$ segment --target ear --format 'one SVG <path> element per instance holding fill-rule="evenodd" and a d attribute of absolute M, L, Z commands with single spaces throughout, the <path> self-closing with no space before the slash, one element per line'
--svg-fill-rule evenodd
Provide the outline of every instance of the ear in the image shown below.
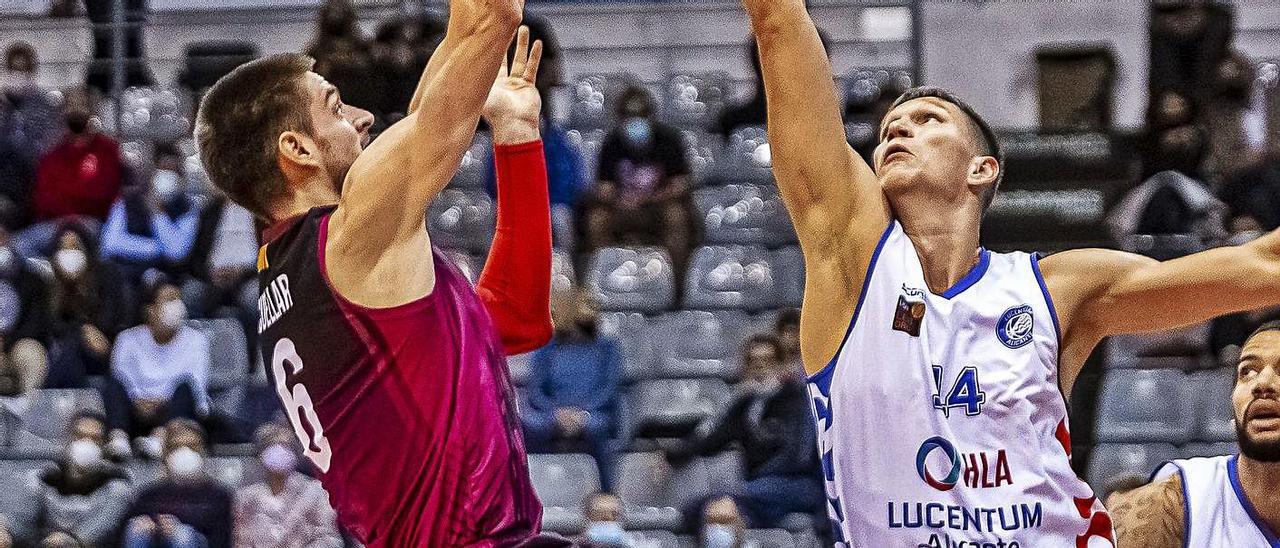
<path fill-rule="evenodd" d="M 967 175 L 967 183 L 972 187 L 986 187 L 995 183 L 999 176 L 1001 167 L 994 156 L 976 156 L 971 162 Z"/>
<path fill-rule="evenodd" d="M 321 166 L 321 160 L 319 156 L 319 148 L 316 142 L 309 137 L 301 133 L 293 131 L 286 131 L 281 133 L 278 142 L 278 157 L 282 169 L 288 170 L 290 166 L 317 168 Z"/>

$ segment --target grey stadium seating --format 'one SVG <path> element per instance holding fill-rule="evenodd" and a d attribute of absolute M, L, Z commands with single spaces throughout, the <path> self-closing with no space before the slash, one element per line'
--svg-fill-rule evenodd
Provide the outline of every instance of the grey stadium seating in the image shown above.
<path fill-rule="evenodd" d="M 622 454 L 618 456 L 615 489 L 623 504 L 624 526 L 630 529 L 657 529 L 676 531 L 681 525 L 680 510 L 706 494 L 709 489 L 709 473 L 702 461 L 696 459 L 677 469 L 670 466 L 660 452 Z"/>
<path fill-rule="evenodd" d="M 1209 442 L 1232 442 L 1236 440 L 1234 417 L 1234 410 L 1231 398 L 1235 383 L 1236 370 L 1232 368 L 1221 368 L 1190 375 L 1189 384 L 1195 387 L 1194 393 L 1199 401 L 1199 422 L 1196 439 Z"/>
<path fill-rule="evenodd" d="M 727 311 L 713 312 L 684 310 L 665 314 L 657 319 L 655 327 L 655 345 L 659 356 L 658 375 L 668 378 L 699 377 L 717 377 L 730 380 L 738 376 L 741 368 L 740 351 L 741 344 L 749 332 L 749 317 L 741 311 Z"/>
<path fill-rule="evenodd" d="M 475 253 L 486 252 L 493 237 L 495 218 L 495 206 L 491 197 L 482 190 L 445 188 L 431 204 L 428 215 L 433 244 L 445 248 L 463 249 Z"/>
<path fill-rule="evenodd" d="M 800 307 L 803 301 L 805 274 L 804 258 L 799 246 L 789 246 L 778 249 L 773 252 L 774 282 L 776 305 L 780 307 Z"/>
<path fill-rule="evenodd" d="M 666 120 L 680 127 L 689 128 L 704 128 L 717 119 L 724 107 L 728 77 L 727 73 L 705 73 L 703 74 L 677 74 L 668 79 L 664 87 L 664 97 L 666 106 L 665 115 Z"/>
<path fill-rule="evenodd" d="M 758 310 L 775 308 L 777 297 L 774 290 L 775 278 L 771 255 L 763 248 L 751 246 L 703 246 L 695 252 L 685 280 L 685 309 L 731 309 Z"/>
<path fill-rule="evenodd" d="M 651 247 L 634 248 L 603 248 L 596 251 L 592 257 L 583 284 L 586 289 L 598 302 L 601 310 L 610 311 L 631 311 L 655 313 L 670 309 L 674 303 L 674 274 L 670 257 L 664 249 Z"/>
<path fill-rule="evenodd" d="M 656 361 L 657 354 L 654 339 L 655 328 L 643 314 L 636 312 L 604 312 L 599 315 L 597 327 L 599 335 L 616 340 L 622 347 L 624 367 L 623 378 L 629 382 L 637 380 L 655 378 L 657 374 Z"/>
<path fill-rule="evenodd" d="M 67 441 L 68 428 L 71 417 L 81 411 L 90 411 L 100 413 L 104 411 L 102 399 L 98 392 L 87 389 L 45 389 L 33 391 L 26 402 L 26 406 L 20 415 L 22 428 L 31 434 L 59 445 Z"/>
<path fill-rule="evenodd" d="M 725 179 L 730 182 L 753 183 L 767 183 L 773 181 L 771 155 L 767 134 L 764 128 L 752 126 L 736 129 L 729 137 L 725 149 L 725 157 L 722 161 Z"/>
<path fill-rule="evenodd" d="M 729 400 L 730 390 L 726 383 L 719 379 L 659 379 L 636 383 L 627 394 L 627 398 L 632 425 L 632 433 L 638 437 L 681 437 L 688 434 L 695 427 L 721 409 Z"/>
<path fill-rule="evenodd" d="M 583 513 L 583 504 L 587 496 L 600 490 L 600 480 L 596 463 L 590 455 L 582 454 L 530 454 L 528 458 L 531 481 L 544 507 L 543 525 L 546 529 L 564 534 L 575 534 L 581 532 L 587 523 Z"/>
<path fill-rule="evenodd" d="M 775 186 L 731 184 L 724 186 L 703 188 L 694 192 L 693 199 L 703 226 L 707 244 L 728 244 L 759 245 L 774 247 L 794 243 L 796 238 Z"/>
<path fill-rule="evenodd" d="M 0 460 L 0 498 L 0 514 L 6 517 L 13 535 L 20 538 L 23 534 L 34 534 L 35 531 L 23 530 L 34 526 L 38 507 L 35 498 L 40 483 L 39 474 L 46 468 L 53 465 L 53 460 Z"/>
<path fill-rule="evenodd" d="M 1099 498 L 1104 499 L 1116 483 L 1128 479 L 1135 479 L 1145 483 L 1157 466 L 1179 456 L 1177 451 L 1171 444 L 1103 444 L 1095 447 L 1088 469 L 1088 481 Z"/>
<path fill-rule="evenodd" d="M 794 538 L 791 533 L 784 529 L 748 529 L 744 535 L 744 546 L 755 546 L 761 548 L 795 548 L 797 545 Z"/>
<path fill-rule="evenodd" d="M 477 133 L 471 146 L 465 154 L 456 173 L 449 185 L 456 188 L 471 188 L 480 189 L 484 188 L 492 159 L 492 144 L 490 138 L 484 133 Z"/>
<path fill-rule="evenodd" d="M 1151 442 L 1184 443 L 1194 438 L 1198 408 L 1197 388 L 1187 381 L 1186 375 L 1177 370 L 1136 370 L 1114 369 L 1108 371 L 1103 380 L 1098 408 L 1096 429 L 1097 441 L 1105 443 L 1136 443 Z"/>

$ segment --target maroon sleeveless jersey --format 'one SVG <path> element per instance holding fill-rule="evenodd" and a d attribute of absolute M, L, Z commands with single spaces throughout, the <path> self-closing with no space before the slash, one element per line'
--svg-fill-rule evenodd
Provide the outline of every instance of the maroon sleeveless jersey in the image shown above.
<path fill-rule="evenodd" d="M 430 296 L 393 308 L 371 309 L 351 303 L 336 293 L 327 278 L 324 256 L 330 207 L 317 208 L 272 232 L 259 257 L 261 348 L 270 379 L 304 448 L 304 454 L 315 466 L 341 522 L 364 544 L 374 547 L 510 546 L 539 533 L 541 508 L 529 479 L 527 461 L 503 347 L 484 305 L 466 278 L 438 249 L 421 259 L 434 261 L 436 281 Z"/>

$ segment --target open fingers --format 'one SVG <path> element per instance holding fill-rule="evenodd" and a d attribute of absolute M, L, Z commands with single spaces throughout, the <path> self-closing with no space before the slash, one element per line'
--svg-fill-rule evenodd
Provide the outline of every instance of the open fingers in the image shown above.
<path fill-rule="evenodd" d="M 529 28 L 522 24 L 517 32 L 516 43 L 511 68 L 510 74 L 519 76 L 524 74 L 525 67 L 527 62 L 529 41 Z"/>
<path fill-rule="evenodd" d="M 526 63 L 523 73 L 523 78 L 528 82 L 532 84 L 536 83 L 537 74 L 543 50 L 543 42 L 537 39 L 533 44 Z"/>

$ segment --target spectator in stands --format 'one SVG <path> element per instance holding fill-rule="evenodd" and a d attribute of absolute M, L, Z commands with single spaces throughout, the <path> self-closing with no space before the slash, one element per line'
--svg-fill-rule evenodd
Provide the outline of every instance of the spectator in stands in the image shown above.
<path fill-rule="evenodd" d="M 377 100 L 367 105 L 375 115 L 375 131 L 379 131 L 403 117 L 427 63 L 443 36 L 445 28 L 445 23 L 433 15 L 426 13 L 413 17 L 398 17 L 380 23 L 370 50 L 375 68 L 374 72 L 380 92 Z"/>
<path fill-rule="evenodd" d="M 707 503 L 700 515 L 700 523 L 698 539 L 698 547 L 703 548 L 737 548 L 742 546 L 747 525 L 738 505 L 732 497 L 722 496 L 713 499 Z"/>
<path fill-rule="evenodd" d="M 1204 123 L 1207 133 L 1208 148 L 1205 168 L 1209 182 L 1216 184 L 1259 162 L 1265 149 L 1266 117 L 1263 97 L 1259 94 L 1255 105 L 1254 85 L 1256 73 L 1250 60 L 1240 52 L 1234 51 L 1218 64 L 1211 80 L 1212 92 L 1204 108 Z"/>
<path fill-rule="evenodd" d="M 23 42 L 15 42 L 6 49 L 4 69 L 0 74 L 0 214 L 13 219 L 15 226 L 24 226 L 29 222 L 31 214 L 31 195 L 38 161 L 56 142 L 62 135 L 62 120 L 61 105 L 54 94 L 37 84 L 36 77 L 38 65 L 34 48 Z"/>
<path fill-rule="evenodd" d="M 757 528 L 775 528 L 788 513 L 813 513 L 822 507 L 822 487 L 816 472 L 820 469 L 816 456 L 816 436 L 809 409 L 809 399 L 803 378 L 783 362 L 781 347 L 772 335 L 754 335 L 744 345 L 744 380 L 737 395 L 709 431 L 666 449 L 669 460 L 680 462 L 694 456 L 708 456 L 724 450 L 733 440 L 741 443 L 744 460 L 744 484 L 740 493 L 732 494 L 748 525 Z"/>
<path fill-rule="evenodd" d="M 115 56 L 112 44 L 114 30 L 111 25 L 114 20 L 113 10 L 117 0 L 85 0 L 87 16 L 93 26 L 93 62 L 89 65 L 86 80 L 87 85 L 98 93 L 104 95 L 110 91 L 113 78 L 112 62 Z M 118 0 L 123 3 L 125 21 L 130 24 L 124 29 L 124 59 L 119 62 L 125 63 L 125 80 L 120 87 L 154 85 L 154 80 L 146 64 L 143 33 L 148 12 L 148 0 Z"/>
<path fill-rule="evenodd" d="M 155 281 L 146 289 L 143 314 L 146 323 L 123 331 L 118 336 L 113 350 L 111 364 L 114 383 L 110 383 L 105 401 L 111 427 L 125 431 L 133 438 L 143 436 L 176 416 L 191 419 L 205 416 L 210 408 L 207 388 L 210 358 L 210 342 L 204 333 L 186 325 L 187 315 L 177 286 L 162 278 Z"/>
<path fill-rule="evenodd" d="M 1233 215 L 1244 225 L 1232 232 L 1249 231 L 1268 231 L 1280 227 L 1280 152 L 1270 155 L 1260 162 L 1251 166 L 1227 179 L 1219 193 L 1222 198 L 1229 206 Z"/>
<path fill-rule="evenodd" d="M 166 474 L 162 480 L 142 490 L 126 515 L 125 548 L 181 548 L 205 546 L 209 548 L 229 548 L 232 544 L 232 493 L 209 476 L 205 468 L 207 442 L 203 429 L 195 422 L 183 419 L 176 419 L 164 427 L 164 460 Z"/>
<path fill-rule="evenodd" d="M 1125 242 L 1131 236 L 1137 234 L 1167 235 L 1172 234 L 1194 234 L 1203 245 L 1219 242 L 1226 235 L 1225 230 L 1226 205 L 1215 196 L 1205 184 L 1176 171 L 1163 171 L 1155 174 L 1138 186 L 1128 192 L 1108 216 L 1107 222 L 1116 241 Z"/>
<path fill-rule="evenodd" d="M 260 428 L 255 436 L 258 456 L 267 474 L 266 481 L 242 488 L 236 495 L 234 514 L 235 545 L 239 548 L 267 548 L 287 545 L 307 548 L 342 547 L 343 543 L 336 524 L 336 515 L 329 502 L 327 494 L 317 480 L 310 478 L 297 471 L 297 439 L 292 430 L 277 423 L 268 423 Z"/>
<path fill-rule="evenodd" d="M 652 95 L 643 87 L 635 83 L 624 92 L 618 105 L 618 126 L 607 135 L 602 143 L 596 184 L 583 202 L 579 222 L 584 225 L 586 252 L 613 245 L 663 245 L 672 257 L 677 275 L 682 275 L 693 243 L 689 188 L 690 166 L 683 137 L 678 130 L 657 120 Z"/>
<path fill-rule="evenodd" d="M 34 221 L 54 220 L 67 216 L 82 215 L 103 220 L 120 193 L 124 178 L 124 168 L 117 142 L 100 131 L 91 116 L 86 99 L 72 100 L 70 95 L 64 116 L 68 132 L 61 142 L 42 158 L 37 169 L 33 195 Z"/>
<path fill-rule="evenodd" d="M 7 230 L 0 226 L 0 396 L 13 396 L 38 388 L 43 384 L 48 364 L 46 346 L 50 325 L 48 311 L 48 290 L 45 283 L 12 246 Z"/>
<path fill-rule="evenodd" d="M 1154 97 L 1155 111 L 1148 122 L 1149 128 L 1145 144 L 1143 172 L 1143 179 L 1162 171 L 1173 170 L 1202 181 L 1202 169 L 1207 148 L 1207 133 L 1197 120 L 1197 110 L 1194 104 L 1184 96 L 1176 92 L 1166 91 Z"/>
<path fill-rule="evenodd" d="M 521 414 L 529 449 L 534 452 L 553 452 L 557 441 L 583 441 L 599 466 L 599 474 L 604 491 L 609 491 L 613 460 L 609 442 L 614 433 L 616 408 L 622 371 L 620 350 L 616 342 L 598 337 L 596 324 L 598 314 L 594 301 L 584 291 L 575 290 L 556 293 L 552 310 L 556 333 L 552 341 L 534 355 L 528 393 L 529 407 Z"/>
<path fill-rule="evenodd" d="M 767 110 L 766 99 L 763 83 L 763 77 L 758 54 L 758 46 L 754 35 L 749 35 L 745 52 L 753 72 L 754 77 L 751 81 L 752 88 L 746 101 L 726 108 L 709 129 L 710 132 L 719 134 L 726 137 L 738 128 L 753 126 L 765 127 Z M 824 48 L 829 50 L 829 40 L 827 34 L 818 28 L 819 36 Z"/>
<path fill-rule="evenodd" d="M 572 249 L 574 229 L 573 208 L 587 186 L 587 182 L 580 148 L 569 138 L 567 130 L 555 122 L 557 114 L 553 112 L 552 89 L 563 85 L 564 71 L 560 46 L 549 23 L 543 18 L 527 15 L 524 22 L 530 29 L 530 40 L 543 40 L 543 53 L 536 84 L 542 98 L 541 133 L 547 169 L 554 242 L 557 247 L 564 249 Z M 487 167 L 487 187 L 491 195 L 496 195 L 495 166 L 489 163 Z"/>
<path fill-rule="evenodd" d="M 85 388 L 89 377 L 109 377 L 112 342 L 119 333 L 130 325 L 135 304 L 129 296 L 125 283 L 118 269 L 113 263 L 99 259 L 97 242 L 92 230 L 79 220 L 67 220 L 61 223 L 56 234 L 54 246 L 49 253 L 54 277 L 51 291 L 52 337 L 49 372 L 45 388 Z"/>
<path fill-rule="evenodd" d="M 42 475 L 37 498 L 37 529 L 45 547 L 60 547 L 102 546 L 109 544 L 134 495 L 134 489 L 121 469 L 104 458 L 103 451 L 106 435 L 105 418 L 93 413 L 81 412 L 70 420 L 70 440 L 64 452 L 62 461 Z"/>
<path fill-rule="evenodd" d="M 182 156 L 175 146 L 164 144 L 156 146 L 154 154 L 154 169 L 149 183 L 136 191 L 126 193 L 112 206 L 103 229 L 101 254 L 121 266 L 127 278 L 136 283 L 147 270 L 155 268 L 175 278 L 184 277 L 189 267 L 188 263 L 199 227 L 202 209 L 199 202 L 188 192 Z"/>
<path fill-rule="evenodd" d="M 1232 39 L 1232 7 L 1211 1 L 1163 1 L 1152 3 L 1150 51 L 1151 60 L 1149 84 L 1154 96 L 1169 90 L 1178 93 L 1197 103 L 1202 103 L 1198 95 L 1209 93 L 1209 81 L 1217 64 L 1226 58 Z"/>
<path fill-rule="evenodd" d="M 245 328 L 250 343 L 254 343 L 257 330 L 257 297 L 256 264 L 258 252 L 258 241 L 253 215 L 242 207 L 228 200 L 220 193 L 216 193 L 202 210 L 193 247 L 188 260 L 190 276 L 182 287 L 183 298 L 194 318 L 220 317 L 236 317 Z"/>
<path fill-rule="evenodd" d="M 358 26 L 358 15 L 351 0 L 326 0 L 319 10 L 317 16 L 317 31 L 305 52 L 316 60 L 313 70 L 342 90 L 345 103 L 357 105 L 377 104 L 379 98 L 376 80 L 369 75 L 373 73 L 373 60 L 369 44 L 363 36 Z"/>
<path fill-rule="evenodd" d="M 584 500 L 583 512 L 588 524 L 579 540 L 592 546 L 609 547 L 627 547 L 626 534 L 622 524 L 622 504 L 618 496 L 605 492 L 598 492 L 590 495 Z"/>
<path fill-rule="evenodd" d="M 784 366 L 795 370 L 797 374 L 803 375 L 805 371 L 801 360 L 800 349 L 800 310 L 793 308 L 788 308 L 779 311 L 776 317 L 774 327 L 774 334 L 780 347 Z"/>

